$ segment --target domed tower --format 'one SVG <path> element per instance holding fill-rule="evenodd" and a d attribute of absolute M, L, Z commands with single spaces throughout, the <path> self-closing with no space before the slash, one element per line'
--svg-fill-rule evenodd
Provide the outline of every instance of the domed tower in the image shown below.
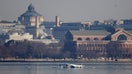
<path fill-rule="evenodd" d="M 28 7 L 27 11 L 24 13 L 19 17 L 18 18 L 18 22 L 19 20 L 21 24 L 25 25 L 26 29 L 25 31 L 31 34 L 33 34 L 34 38 L 38 38 L 39 36 L 39 30 L 40 28 L 39 27 L 42 22 L 44 22 L 44 17 L 40 14 L 37 12 L 36 12 L 35 8 L 31 3 Z"/>
<path fill-rule="evenodd" d="M 18 21 L 19 21 L 27 27 L 30 26 L 36 26 L 36 22 L 38 19 L 37 25 L 40 25 L 43 21 L 44 23 L 44 17 L 40 14 L 37 12 L 36 12 L 35 8 L 31 3 L 28 7 L 27 11 L 24 13 L 19 17 L 18 16 Z"/>

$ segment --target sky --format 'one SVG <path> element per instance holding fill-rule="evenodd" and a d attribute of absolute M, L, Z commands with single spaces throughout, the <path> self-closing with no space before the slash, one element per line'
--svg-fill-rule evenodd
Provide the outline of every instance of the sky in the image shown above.
<path fill-rule="evenodd" d="M 18 17 L 26 11 L 28 6 L 32 3 L 34 6 L 36 11 L 42 15 L 43 15 L 46 21 L 55 21 L 55 16 L 60 16 L 60 20 L 63 21 L 69 22 L 86 21 L 100 20 L 115 19 L 132 19 L 132 0 L 0 0 L 0 20 L 8 20 L 10 21 L 17 20 Z"/>

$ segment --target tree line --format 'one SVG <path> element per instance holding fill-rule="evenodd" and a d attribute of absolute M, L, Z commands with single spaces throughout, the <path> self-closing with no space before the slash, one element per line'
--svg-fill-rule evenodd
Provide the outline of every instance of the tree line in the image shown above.
<path fill-rule="evenodd" d="M 23 41 L 17 41 L 11 40 L 9 41 L 3 45 L 0 46 L 0 58 L 4 58 L 2 59 L 9 58 L 17 58 L 15 59 L 21 58 L 25 59 L 26 58 L 62 58 L 63 56 L 63 44 L 59 43 L 54 43 L 48 44 L 48 45 L 43 43 L 37 42 L 25 41 L 27 40 Z"/>

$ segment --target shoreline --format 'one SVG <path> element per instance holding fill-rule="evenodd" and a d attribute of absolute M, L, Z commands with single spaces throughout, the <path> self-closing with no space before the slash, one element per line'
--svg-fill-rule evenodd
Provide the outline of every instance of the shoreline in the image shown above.
<path fill-rule="evenodd" d="M 0 59 L 0 62 L 69 62 L 73 63 L 71 62 L 82 63 L 92 63 L 90 62 L 95 63 L 132 63 L 132 59 L 124 59 L 112 60 L 98 59 L 52 59 L 46 58 L 48 59 Z"/>

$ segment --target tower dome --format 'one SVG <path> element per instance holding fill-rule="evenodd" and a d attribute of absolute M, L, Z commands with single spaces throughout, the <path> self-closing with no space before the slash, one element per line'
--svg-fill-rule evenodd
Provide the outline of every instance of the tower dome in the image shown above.
<path fill-rule="evenodd" d="M 33 5 L 31 3 L 28 7 L 28 11 L 34 11 L 35 9 Z"/>
<path fill-rule="evenodd" d="M 26 12 L 24 13 L 19 17 L 18 18 L 19 21 L 23 24 L 27 26 L 35 26 L 36 22 L 36 16 L 39 20 L 40 25 L 44 20 L 44 17 L 40 14 L 37 12 L 36 11 L 34 6 L 32 5 L 34 4 L 30 4 L 28 7 Z"/>
<path fill-rule="evenodd" d="M 35 16 L 41 16 L 41 13 L 40 15 L 37 11 L 36 13 L 35 7 L 31 4 L 28 6 L 28 10 L 24 13 L 20 16 L 22 16 L 26 17 Z"/>

